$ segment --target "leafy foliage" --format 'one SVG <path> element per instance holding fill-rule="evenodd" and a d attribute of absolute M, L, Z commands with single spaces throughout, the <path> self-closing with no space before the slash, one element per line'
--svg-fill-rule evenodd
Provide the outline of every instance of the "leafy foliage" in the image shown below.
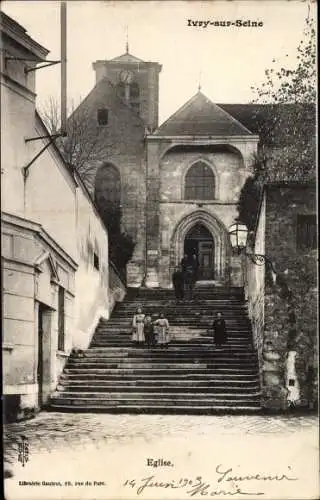
<path fill-rule="evenodd" d="M 249 230 L 253 229 L 259 204 L 258 199 L 262 185 L 269 182 L 294 181 L 306 182 L 313 181 L 316 176 L 315 162 L 316 158 L 316 50 L 316 40 L 315 21 L 308 13 L 302 38 L 297 48 L 297 62 L 294 68 L 281 67 L 276 70 L 277 60 L 273 60 L 275 67 L 265 71 L 266 81 L 259 87 L 251 87 L 257 97 L 253 100 L 256 105 L 253 118 L 260 140 L 257 154 L 253 159 L 252 167 L 253 175 L 247 180 L 242 189 L 238 207 L 239 219 L 248 226 Z"/>
<path fill-rule="evenodd" d="M 309 181 L 315 177 L 315 153 L 316 143 L 315 139 L 316 123 L 315 114 L 316 92 L 316 41 L 315 22 L 308 13 L 302 38 L 297 48 L 297 62 L 295 68 L 289 68 L 282 66 L 278 70 L 274 67 L 265 71 L 266 80 L 260 87 L 252 88 L 257 97 L 254 102 L 264 104 L 263 110 L 264 118 L 259 129 L 260 140 L 259 151 L 259 160 L 268 168 L 260 169 L 259 176 L 263 178 L 265 182 L 286 180 Z M 259 121 L 259 110 L 254 118 Z M 277 62 L 274 58 L 273 62 L 277 67 Z"/>

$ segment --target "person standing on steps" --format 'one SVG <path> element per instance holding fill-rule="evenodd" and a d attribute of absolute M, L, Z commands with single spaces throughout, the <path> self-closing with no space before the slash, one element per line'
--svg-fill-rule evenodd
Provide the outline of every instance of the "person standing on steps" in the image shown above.
<path fill-rule="evenodd" d="M 145 317 L 144 328 L 144 332 L 146 344 L 148 348 L 156 347 L 155 346 L 155 337 L 154 326 L 152 322 L 151 316 L 147 316 Z"/>
<path fill-rule="evenodd" d="M 213 332 L 213 340 L 216 346 L 220 348 L 221 346 L 227 342 L 227 338 L 226 323 L 223 317 L 221 312 L 218 312 L 214 321 L 213 322 L 212 326 Z"/>
<path fill-rule="evenodd" d="M 182 260 L 181 261 L 181 267 L 183 275 L 185 290 L 186 299 L 188 300 L 192 300 L 192 293 L 193 271 L 193 263 L 192 256 L 185 254 Z"/>
<path fill-rule="evenodd" d="M 160 313 L 159 319 L 157 319 L 154 323 L 155 326 L 157 331 L 157 343 L 161 348 L 164 347 L 164 348 L 168 347 L 169 341 L 170 343 L 169 332 L 169 323 L 167 319 L 165 317 L 163 313 Z"/>
<path fill-rule="evenodd" d="M 133 316 L 132 325 L 132 342 L 134 342 L 137 346 L 142 345 L 145 341 L 144 328 L 144 324 L 145 316 L 142 312 L 142 309 L 139 307 L 136 312 L 137 313 Z"/>
<path fill-rule="evenodd" d="M 193 253 L 191 261 L 192 263 L 192 274 L 191 291 L 191 295 L 193 299 L 193 292 L 196 282 L 198 279 L 198 273 L 199 265 L 198 258 L 196 254 L 197 253 Z"/>
<path fill-rule="evenodd" d="M 183 274 L 181 269 L 178 265 L 172 275 L 172 282 L 173 284 L 176 301 L 177 303 L 184 298 L 184 279 Z"/>

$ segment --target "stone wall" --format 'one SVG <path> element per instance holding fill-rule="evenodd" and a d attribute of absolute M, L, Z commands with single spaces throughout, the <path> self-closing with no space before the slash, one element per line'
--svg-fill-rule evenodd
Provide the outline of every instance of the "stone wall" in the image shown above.
<path fill-rule="evenodd" d="M 244 289 L 248 307 L 248 313 L 252 325 L 253 341 L 253 345 L 258 354 L 261 382 L 263 385 L 263 354 L 264 332 L 264 307 L 265 275 L 265 265 L 262 261 L 259 266 L 259 261 L 254 261 L 248 257 L 244 256 L 243 261 L 245 281 Z M 249 234 L 246 251 L 249 255 L 251 253 L 265 255 L 265 234 L 266 212 L 266 200 L 264 196 L 261 204 L 257 222 L 256 229 L 253 242 Z"/>
<path fill-rule="evenodd" d="M 266 188 L 266 229 L 265 233 L 266 253 L 273 264 L 274 271 L 268 265 L 265 286 L 265 318 L 264 369 L 266 373 L 264 383 L 264 406 L 271 409 L 284 409 L 291 405 L 300 406 L 313 406 L 315 402 L 317 376 L 315 372 L 317 344 L 317 258 L 315 249 L 301 249 L 297 241 L 297 214 L 316 214 L 316 192 L 314 186 L 292 185 L 271 185 Z"/>

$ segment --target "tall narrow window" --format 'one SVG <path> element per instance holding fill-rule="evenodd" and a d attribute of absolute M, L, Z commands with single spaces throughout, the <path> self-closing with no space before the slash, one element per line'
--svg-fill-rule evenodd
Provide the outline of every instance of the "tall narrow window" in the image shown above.
<path fill-rule="evenodd" d="M 126 96 L 125 89 L 125 84 L 123 82 L 119 82 L 117 86 L 117 92 L 120 98 L 125 99 L 125 94 Z"/>
<path fill-rule="evenodd" d="M 309 214 L 307 215 L 297 215 L 297 245 L 298 249 L 317 249 L 317 233 L 316 214 Z"/>
<path fill-rule="evenodd" d="M 210 167 L 203 162 L 199 161 L 190 167 L 187 173 L 185 180 L 185 200 L 211 200 L 215 198 L 215 180 L 214 175 Z"/>
<path fill-rule="evenodd" d="M 139 86 L 136 82 L 133 82 L 130 86 L 130 100 L 138 99 L 140 97 L 140 93 Z"/>
<path fill-rule="evenodd" d="M 129 104 L 133 110 L 139 113 L 140 109 L 140 90 L 139 86 L 137 82 L 128 83 L 122 82 L 117 83 L 117 92 L 119 97 L 125 101 Z"/>
<path fill-rule="evenodd" d="M 99 206 L 105 202 L 110 202 L 116 204 L 120 204 L 121 194 L 121 184 L 120 175 L 118 169 L 114 166 L 110 164 L 106 164 L 99 169 L 96 176 L 95 183 L 95 198 L 98 205 Z"/>
<path fill-rule="evenodd" d="M 64 351 L 65 347 L 65 291 L 63 287 L 59 287 L 58 292 L 58 350 L 60 351 Z"/>

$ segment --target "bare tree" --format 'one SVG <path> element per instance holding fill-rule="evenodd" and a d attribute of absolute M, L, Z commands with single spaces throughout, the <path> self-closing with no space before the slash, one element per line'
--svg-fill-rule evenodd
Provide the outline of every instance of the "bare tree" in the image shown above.
<path fill-rule="evenodd" d="M 84 106 L 76 106 L 73 102 L 68 112 L 69 117 L 67 121 L 67 135 L 64 137 L 59 137 L 56 142 L 66 162 L 79 173 L 80 177 L 89 189 L 93 187 L 96 170 L 101 160 L 109 157 L 112 151 L 112 145 L 105 139 L 104 129 L 93 116 L 90 107 Z M 41 116 L 50 133 L 54 134 L 59 132 L 60 126 L 60 106 L 58 101 L 51 96 L 40 111 Z"/>

